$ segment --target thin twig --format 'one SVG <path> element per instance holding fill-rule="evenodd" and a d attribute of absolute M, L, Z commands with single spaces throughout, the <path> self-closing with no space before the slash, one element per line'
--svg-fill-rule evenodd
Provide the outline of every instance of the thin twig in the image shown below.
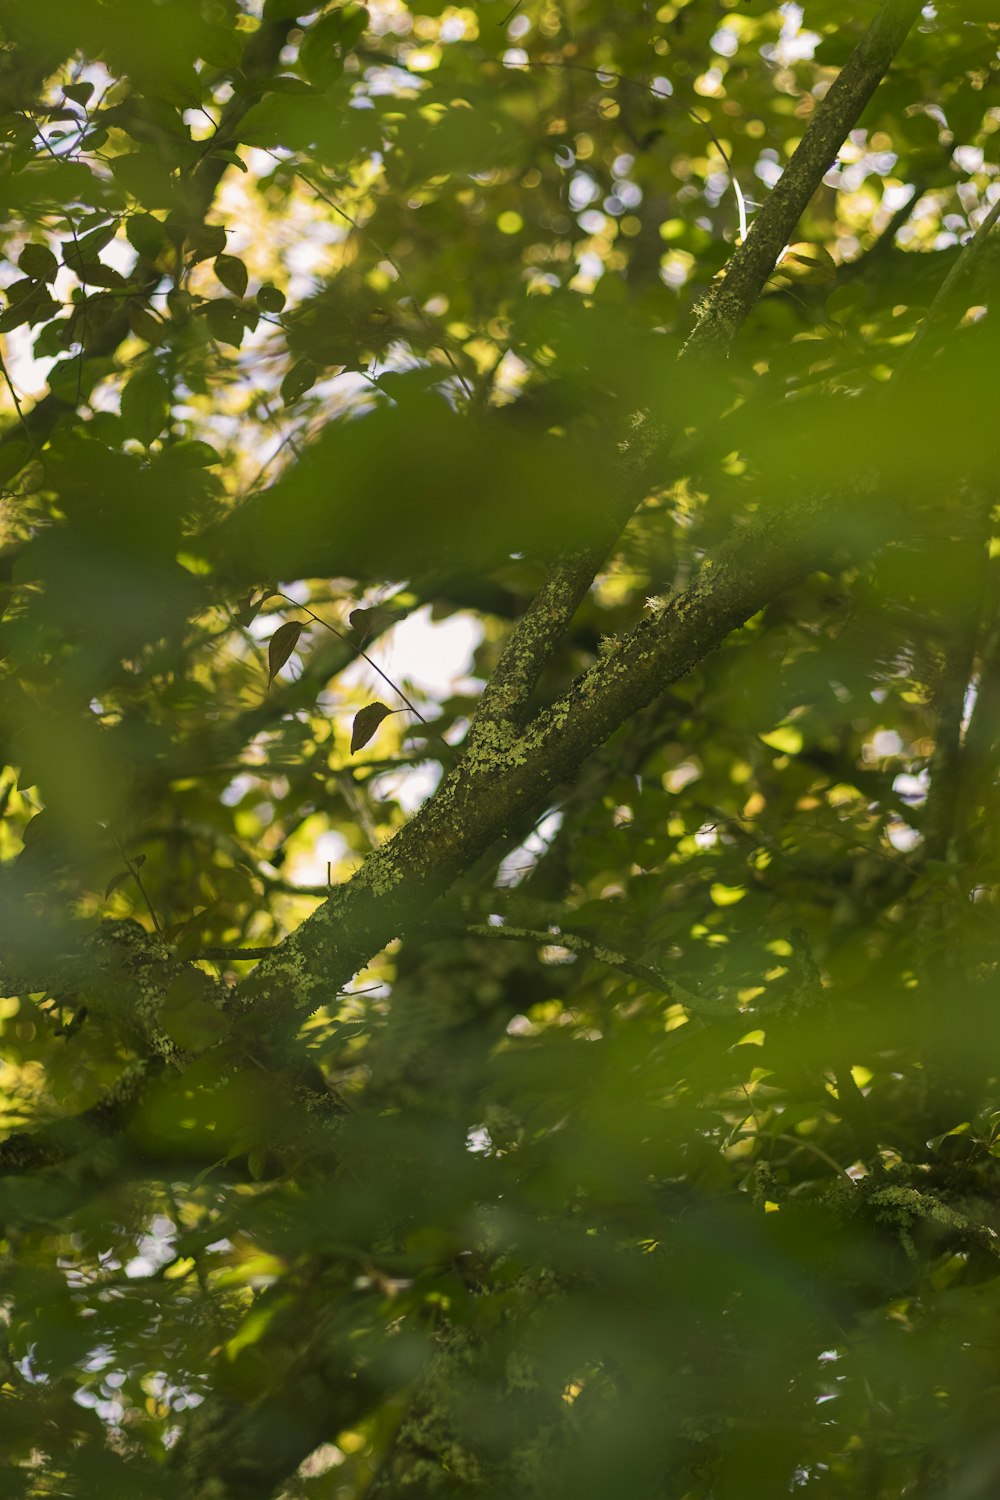
<path fill-rule="evenodd" d="M 930 329 L 939 319 L 952 292 L 960 280 L 966 276 L 982 249 L 990 232 L 1000 219 L 1000 194 L 970 240 L 965 244 L 941 285 L 915 335 L 904 351 L 896 370 L 897 379 L 911 367 L 916 353 Z"/>
<path fill-rule="evenodd" d="M 123 847 L 115 834 L 109 830 L 114 843 L 141 895 L 148 911 L 157 935 L 162 939 L 163 932 L 149 896 L 142 881 L 137 863 L 125 854 Z"/>
<path fill-rule="evenodd" d="M 362 647 L 357 646 L 357 653 L 401 699 L 406 707 L 440 743 L 445 749 L 452 764 L 457 764 L 457 758 L 453 749 L 424 717 L 398 685 L 394 683 Z M 313 612 L 308 606 L 299 603 L 279 590 L 275 590 L 274 595 L 306 613 L 313 620 L 349 646 L 354 646 L 348 636 L 331 625 Z"/>
<path fill-rule="evenodd" d="M 474 391 L 460 370 L 446 343 L 439 336 L 438 331 L 425 312 L 397 261 L 374 237 L 366 226 L 362 226 L 345 211 L 337 202 L 321 189 L 300 169 L 296 169 L 295 175 L 311 189 L 320 200 L 324 202 L 344 219 L 355 232 L 366 236 L 373 247 L 393 269 L 403 287 L 412 300 L 418 316 L 433 337 L 435 347 L 440 348 L 471 405 L 474 401 Z"/>
<path fill-rule="evenodd" d="M 668 105 L 685 113 L 705 130 L 724 163 L 737 204 L 739 219 L 739 240 L 745 239 L 748 228 L 746 213 L 746 200 L 735 174 L 731 159 L 714 130 L 709 120 L 689 105 L 649 83 L 609 68 L 568 62 L 561 59 L 529 60 L 516 66 L 531 68 L 548 68 L 584 74 L 598 78 L 610 78 L 650 94 Z"/>

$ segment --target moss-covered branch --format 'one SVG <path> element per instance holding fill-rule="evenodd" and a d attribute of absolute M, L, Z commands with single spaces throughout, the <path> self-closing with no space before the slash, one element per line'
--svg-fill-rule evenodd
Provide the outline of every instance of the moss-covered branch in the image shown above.
<path fill-rule="evenodd" d="M 873 21 L 816 110 L 790 162 L 751 225 L 747 238 L 735 251 L 722 277 L 703 303 L 698 323 L 683 351 L 686 357 L 726 355 L 735 337 L 765 285 L 805 208 L 836 158 L 840 148 L 884 76 L 922 8 L 921 0 L 884 0 Z"/>

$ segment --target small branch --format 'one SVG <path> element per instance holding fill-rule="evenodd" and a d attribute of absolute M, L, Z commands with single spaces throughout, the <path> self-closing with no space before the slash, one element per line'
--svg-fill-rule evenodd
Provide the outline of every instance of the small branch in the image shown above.
<path fill-rule="evenodd" d="M 268 946 L 240 948 L 218 947 L 207 947 L 185 956 L 191 961 L 248 961 L 264 959 L 273 951 L 273 944 Z M 327 894 L 326 888 L 314 888 L 312 892 L 295 889 L 297 894 Z"/>
<path fill-rule="evenodd" d="M 509 924 L 498 926 L 488 924 L 450 925 L 433 923 L 432 931 L 456 935 L 513 941 L 529 942 L 536 945 L 560 947 L 578 956 L 585 957 L 620 971 L 642 982 L 663 995 L 672 1003 L 681 1004 L 693 1015 L 705 1020 L 733 1019 L 737 1014 L 730 1000 L 717 1000 L 696 994 L 668 977 L 658 968 L 601 942 L 558 928 L 544 930 Z"/>
<path fill-rule="evenodd" d="M 163 933 L 154 908 L 139 873 L 140 862 L 127 858 L 119 840 L 112 831 L 112 839 L 131 877 L 134 881 L 141 895 L 149 914 L 155 931 L 158 937 L 163 938 Z"/>
<path fill-rule="evenodd" d="M 0 1177 L 32 1174 L 57 1165 L 83 1153 L 99 1142 L 119 1133 L 129 1121 L 150 1079 L 160 1071 L 160 1063 L 154 1059 L 142 1059 L 129 1064 L 104 1098 L 81 1114 L 48 1122 L 34 1130 L 15 1132 L 0 1144 Z"/>
<path fill-rule="evenodd" d="M 881 80 L 922 9 L 922 0 L 883 0 L 877 15 L 814 113 L 797 149 L 752 225 L 744 242 L 734 251 L 723 276 L 703 301 L 696 326 L 683 349 L 682 358 L 725 355 L 771 274 L 798 221 Z"/>
<path fill-rule="evenodd" d="M 941 861 L 948 859 L 956 829 L 956 819 L 966 758 L 963 747 L 963 728 L 968 690 L 972 680 L 981 619 L 988 561 L 989 513 L 992 505 L 986 503 L 985 514 L 978 515 L 972 537 L 959 542 L 969 559 L 970 585 L 968 596 L 952 624 L 946 638 L 935 707 L 937 721 L 933 751 L 929 767 L 929 789 L 925 813 L 924 858 Z"/>
<path fill-rule="evenodd" d="M 969 273 L 982 250 L 991 231 L 1000 219 L 1000 195 L 995 202 L 971 239 L 965 244 L 941 285 L 915 335 L 905 349 L 896 370 L 897 379 L 911 368 L 917 351 L 931 328 L 939 321 L 956 286 Z"/>
<path fill-rule="evenodd" d="M 429 733 L 443 746 L 452 765 L 456 763 L 455 751 L 429 723 L 397 684 L 396 685 L 359 644 L 356 654 L 364 660 L 402 701 L 405 706 L 422 723 Z M 350 647 L 351 643 L 346 635 L 314 613 L 308 606 L 301 604 L 280 591 L 274 591 L 274 596 L 284 600 L 290 605 L 303 611 L 314 621 Z"/>

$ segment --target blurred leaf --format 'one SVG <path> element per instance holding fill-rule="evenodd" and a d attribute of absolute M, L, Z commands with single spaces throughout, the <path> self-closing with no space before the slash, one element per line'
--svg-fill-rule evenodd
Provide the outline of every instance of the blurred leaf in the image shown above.
<path fill-rule="evenodd" d="M 162 432 L 169 418 L 171 393 L 169 384 L 154 364 L 146 362 L 128 380 L 122 390 L 121 401 L 121 416 L 125 432 L 147 446 Z"/>

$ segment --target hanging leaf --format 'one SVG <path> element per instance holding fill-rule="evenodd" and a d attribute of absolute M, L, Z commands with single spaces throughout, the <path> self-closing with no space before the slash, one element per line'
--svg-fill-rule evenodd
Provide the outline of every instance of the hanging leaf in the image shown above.
<path fill-rule="evenodd" d="M 208 259 L 213 259 L 224 252 L 226 243 L 226 229 L 221 225 L 202 225 L 188 236 L 186 247 L 189 265 Z"/>
<path fill-rule="evenodd" d="M 244 320 L 236 306 L 226 300 L 220 299 L 209 302 L 203 310 L 211 336 L 219 342 L 236 348 L 240 347 L 245 327 Z"/>
<path fill-rule="evenodd" d="M 253 590 L 240 603 L 236 618 L 237 623 L 244 628 L 248 626 L 258 614 L 264 602 L 271 596 L 270 591 L 265 590 L 255 599 Z"/>
<path fill-rule="evenodd" d="M 118 227 L 117 221 L 113 220 L 81 236 L 62 242 L 63 261 L 76 274 L 81 275 L 87 267 L 97 260 L 99 252 L 115 237 Z"/>
<path fill-rule="evenodd" d="M 358 608 L 350 612 L 349 623 L 358 635 L 362 645 L 368 640 L 405 618 L 408 610 L 377 605 L 369 608 Z"/>
<path fill-rule="evenodd" d="M 147 447 L 161 433 L 167 422 L 169 411 L 170 387 L 163 375 L 151 364 L 145 364 L 131 377 L 122 390 L 120 411 L 122 422 L 128 436 L 136 439 Z"/>
<path fill-rule="evenodd" d="M 17 263 L 19 268 L 27 277 L 48 282 L 54 281 L 58 271 L 59 265 L 56 257 L 48 247 L 36 242 L 27 243 L 21 252 Z"/>
<path fill-rule="evenodd" d="M 85 81 L 64 86 L 64 96 L 85 107 L 94 93 L 94 83 Z"/>
<path fill-rule="evenodd" d="M 288 621 L 277 629 L 270 639 L 268 645 L 268 663 L 269 671 L 268 686 L 269 688 L 276 675 L 289 659 L 305 626 L 304 621 Z"/>
<path fill-rule="evenodd" d="M 140 869 L 146 861 L 147 855 L 139 854 L 127 862 L 127 867 L 112 877 L 105 888 L 104 899 L 108 900 L 112 893 Z"/>
<path fill-rule="evenodd" d="M 284 307 L 286 299 L 284 293 L 271 284 L 264 284 L 259 289 L 256 295 L 257 304 L 264 311 L 270 313 L 280 313 Z"/>
<path fill-rule="evenodd" d="M 370 742 L 383 720 L 399 710 L 392 710 L 377 700 L 359 710 L 353 721 L 350 751 L 352 755 Z"/>
<path fill-rule="evenodd" d="M 222 254 L 216 257 L 214 261 L 214 272 L 219 281 L 238 298 L 242 298 L 246 292 L 248 281 L 248 274 L 246 266 L 243 261 L 234 256 Z"/>
<path fill-rule="evenodd" d="M 283 402 L 286 406 L 291 404 L 314 385 L 319 375 L 319 367 L 310 359 L 304 358 L 297 361 L 286 374 L 281 385 L 281 394 Z"/>
<path fill-rule="evenodd" d="M 246 164 L 235 151 L 222 149 L 211 152 L 211 156 L 216 159 L 222 160 L 237 167 L 242 173 L 247 173 L 249 169 Z"/>

